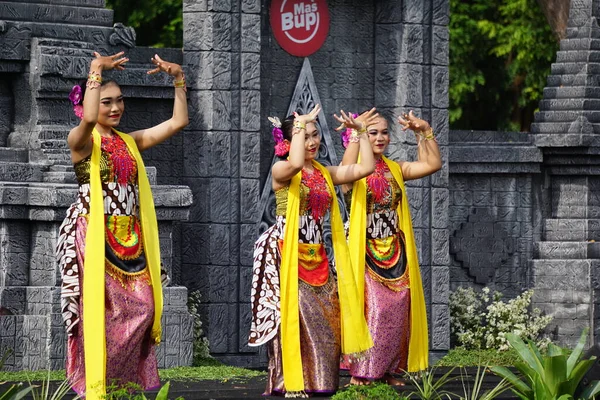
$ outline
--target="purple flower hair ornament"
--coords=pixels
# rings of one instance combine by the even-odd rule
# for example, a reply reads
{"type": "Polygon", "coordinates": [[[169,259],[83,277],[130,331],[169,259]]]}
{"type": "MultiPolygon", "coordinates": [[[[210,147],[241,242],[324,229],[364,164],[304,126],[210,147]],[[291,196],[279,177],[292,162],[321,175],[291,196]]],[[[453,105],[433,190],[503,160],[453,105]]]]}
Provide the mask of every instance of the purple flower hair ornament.
{"type": "Polygon", "coordinates": [[[82,90],[80,85],[74,85],[69,95],[69,100],[72,102],[73,106],[73,110],[76,116],[81,119],[83,118],[83,107],[81,103],[82,99],[82,90]]]}
{"type": "Polygon", "coordinates": [[[284,139],[283,132],[281,129],[281,122],[278,117],[268,117],[269,121],[273,124],[272,135],[275,142],[275,154],[280,157],[282,157],[289,153],[290,145],[289,141],[284,139]]]}

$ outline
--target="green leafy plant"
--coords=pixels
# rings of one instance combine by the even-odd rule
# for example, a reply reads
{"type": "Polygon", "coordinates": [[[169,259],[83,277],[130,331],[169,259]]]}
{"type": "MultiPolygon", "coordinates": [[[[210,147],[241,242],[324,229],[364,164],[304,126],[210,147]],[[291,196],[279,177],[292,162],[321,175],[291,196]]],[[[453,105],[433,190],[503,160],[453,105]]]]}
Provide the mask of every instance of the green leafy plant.
{"type": "Polygon", "coordinates": [[[464,393],[464,397],[460,397],[461,400],[491,400],[496,398],[510,388],[510,384],[508,380],[504,379],[491,389],[481,393],[484,380],[488,366],[480,366],[477,367],[474,377],[467,373],[466,369],[461,368],[461,379],[464,393]],[[471,381],[473,381],[472,387],[471,385],[471,381]]]}
{"type": "Polygon", "coordinates": [[[339,392],[332,396],[331,400],[368,400],[372,399],[385,400],[407,400],[407,398],[400,395],[390,386],[384,383],[375,382],[367,385],[352,385],[339,392]]]}
{"type": "Polygon", "coordinates": [[[488,287],[477,293],[471,288],[459,288],[451,294],[449,300],[451,324],[451,333],[459,345],[467,349],[485,349],[508,350],[509,346],[506,340],[507,333],[513,333],[524,339],[531,340],[536,340],[539,347],[544,348],[549,342],[548,338],[540,337],[543,330],[553,318],[543,315],[539,309],[531,307],[532,290],[526,291],[519,296],[506,302],[502,301],[502,294],[496,291],[491,295],[488,287]]]}
{"type": "Polygon", "coordinates": [[[188,310],[193,319],[193,331],[194,335],[193,350],[193,365],[198,366],[203,364],[203,360],[210,358],[209,347],[209,343],[203,331],[201,318],[200,314],[201,294],[199,290],[195,290],[190,293],[188,297],[188,310]]]}
{"type": "MultiPolygon", "coordinates": [[[[568,351],[550,343],[546,354],[542,355],[539,348],[531,341],[525,342],[516,334],[506,334],[508,342],[519,353],[520,361],[513,366],[520,372],[521,378],[505,367],[496,366],[491,369],[496,374],[509,381],[512,385],[512,390],[521,400],[567,400],[574,399],[575,392],[581,380],[594,363],[594,358],[588,360],[582,359],[582,355],[588,332],[585,328],[573,352],[569,356],[568,351]]],[[[577,399],[591,399],[600,392],[600,382],[596,381],[584,389],[583,393],[577,399]]]]}
{"type": "MultiPolygon", "coordinates": [[[[121,400],[125,399],[130,400],[148,400],[141,386],[133,382],[129,382],[123,385],[113,381],[106,389],[106,393],[105,400],[121,400]]],[[[166,382],[161,388],[157,394],[154,400],[167,400],[170,386],[170,382],[166,382]]],[[[183,397],[179,397],[175,400],[183,400],[183,397]]]]}
{"type": "MultiPolygon", "coordinates": [[[[34,400],[60,400],[64,398],[70,390],[71,386],[68,380],[64,379],[57,387],[56,389],[52,391],[50,390],[51,382],[52,381],[50,371],[48,371],[46,378],[42,380],[41,385],[36,385],[29,381],[29,387],[32,389],[31,394],[34,400]]],[[[82,398],[78,395],[72,398],[75,400],[82,398]]]]}
{"type": "Polygon", "coordinates": [[[443,386],[455,379],[451,375],[455,368],[451,369],[439,378],[435,379],[435,372],[436,368],[432,368],[421,372],[417,374],[407,374],[409,380],[416,389],[406,395],[409,398],[417,398],[421,400],[434,400],[451,399],[451,393],[443,389],[443,386]]]}
{"type": "MultiPolygon", "coordinates": [[[[23,388],[23,383],[16,383],[18,384],[13,384],[5,391],[0,394],[0,400],[19,400],[23,398],[30,393],[33,387],[30,386],[23,388]]],[[[4,384],[0,384],[0,387],[5,385],[4,384]]]]}

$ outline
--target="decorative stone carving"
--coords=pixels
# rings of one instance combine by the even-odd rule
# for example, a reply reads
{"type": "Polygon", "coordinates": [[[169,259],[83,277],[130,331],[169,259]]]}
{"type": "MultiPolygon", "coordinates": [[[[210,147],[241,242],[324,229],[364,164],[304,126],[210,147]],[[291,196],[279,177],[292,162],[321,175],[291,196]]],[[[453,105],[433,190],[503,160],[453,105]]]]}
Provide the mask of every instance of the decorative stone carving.
{"type": "Polygon", "coordinates": [[[134,28],[128,27],[121,23],[115,23],[113,29],[113,33],[109,37],[109,43],[114,46],[124,45],[125,47],[130,48],[135,47],[136,35],[134,28]]]}

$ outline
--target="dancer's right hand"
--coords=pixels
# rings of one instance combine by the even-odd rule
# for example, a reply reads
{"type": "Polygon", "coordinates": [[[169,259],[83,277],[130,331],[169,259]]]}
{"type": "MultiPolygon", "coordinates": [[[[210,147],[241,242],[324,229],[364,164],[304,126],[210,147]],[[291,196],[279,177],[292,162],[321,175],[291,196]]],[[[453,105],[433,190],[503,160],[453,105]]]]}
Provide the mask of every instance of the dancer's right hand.
{"type": "Polygon", "coordinates": [[[108,56],[103,56],[96,52],[93,53],[95,57],[91,62],[92,68],[96,68],[102,70],[109,70],[113,69],[120,70],[125,70],[124,64],[130,60],[126,57],[121,57],[125,54],[122,50],[121,52],[108,56]]]}
{"type": "Polygon", "coordinates": [[[297,121],[305,124],[307,123],[314,122],[316,119],[318,115],[321,110],[321,107],[318,103],[309,113],[304,115],[300,115],[296,112],[294,112],[295,121],[297,121]]]}

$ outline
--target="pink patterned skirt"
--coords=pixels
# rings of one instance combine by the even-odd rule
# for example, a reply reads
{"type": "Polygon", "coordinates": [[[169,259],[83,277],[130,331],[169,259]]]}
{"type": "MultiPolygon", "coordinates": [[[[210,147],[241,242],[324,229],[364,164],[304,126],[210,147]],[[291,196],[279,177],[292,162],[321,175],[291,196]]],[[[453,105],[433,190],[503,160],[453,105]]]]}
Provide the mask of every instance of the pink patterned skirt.
{"type": "MultiPolygon", "coordinates": [[[[105,300],[106,352],[106,386],[115,385],[119,386],[132,382],[146,390],[160,386],[154,345],[150,339],[150,332],[154,316],[154,308],[153,293],[148,269],[133,273],[124,273],[107,261],[105,300]]],[[[85,393],[85,360],[83,338],[83,326],[85,322],[82,318],[73,335],[68,337],[68,349],[66,366],[67,376],[74,390],[80,394],[85,393]]],[[[87,220],[80,216],[77,220],[76,241],[76,251],[79,265],[84,266],[85,240],[87,220]]],[[[83,287],[83,268],[80,268],[80,287],[83,287]]],[[[80,299],[81,316],[83,316],[83,295],[80,299]]]]}
{"type": "Polygon", "coordinates": [[[350,365],[350,371],[351,375],[358,378],[374,379],[381,379],[385,374],[400,373],[407,370],[408,350],[410,331],[410,289],[405,289],[401,291],[393,291],[383,284],[373,279],[368,269],[365,273],[365,313],[374,345],[367,353],[367,357],[350,365]]]}

